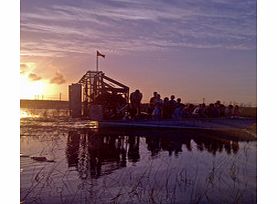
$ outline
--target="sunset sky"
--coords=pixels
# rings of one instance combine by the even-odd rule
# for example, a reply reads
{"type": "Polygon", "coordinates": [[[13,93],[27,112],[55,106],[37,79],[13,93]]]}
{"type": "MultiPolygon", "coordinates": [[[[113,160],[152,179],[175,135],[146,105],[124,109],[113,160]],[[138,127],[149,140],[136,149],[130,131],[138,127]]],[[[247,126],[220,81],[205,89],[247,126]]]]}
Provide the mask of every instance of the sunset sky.
{"type": "Polygon", "coordinates": [[[148,101],[154,91],[158,91],[163,98],[172,94],[182,98],[183,102],[201,102],[204,97],[208,103],[219,99],[223,102],[235,101],[239,103],[250,103],[256,106],[257,76],[257,31],[257,6],[256,1],[226,0],[165,0],[161,1],[139,0],[111,0],[107,1],[75,0],[23,0],[21,4],[20,22],[21,60],[20,68],[21,98],[35,98],[35,95],[44,95],[44,99],[59,99],[59,93],[62,93],[62,99],[67,100],[68,85],[77,82],[89,70],[95,70],[95,61],[96,49],[106,55],[105,59],[99,58],[100,70],[109,76],[129,86],[132,92],[136,89],[142,90],[144,102],[148,101]]]}

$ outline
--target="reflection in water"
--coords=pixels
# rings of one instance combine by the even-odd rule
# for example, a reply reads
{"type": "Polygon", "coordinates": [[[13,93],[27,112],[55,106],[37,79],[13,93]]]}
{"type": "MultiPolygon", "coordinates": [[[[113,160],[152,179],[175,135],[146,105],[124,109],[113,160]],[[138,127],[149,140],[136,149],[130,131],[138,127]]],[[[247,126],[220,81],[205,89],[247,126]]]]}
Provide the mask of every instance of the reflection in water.
{"type": "Polygon", "coordinates": [[[22,118],[20,130],[20,152],[25,156],[20,158],[20,199],[26,203],[256,203],[257,190],[256,177],[257,152],[256,141],[250,142],[246,140],[234,140],[229,138],[239,138],[233,132],[190,130],[150,129],[123,129],[113,128],[97,129],[97,125],[90,121],[79,121],[69,120],[64,117],[62,112],[58,113],[39,111],[33,111],[32,115],[39,115],[39,118],[22,118]],[[30,156],[41,156],[56,162],[40,162],[32,160],[30,156]],[[52,118],[54,113],[58,118],[52,118]]]}
{"type": "Polygon", "coordinates": [[[30,118],[39,118],[43,119],[50,118],[66,117],[70,116],[69,115],[69,110],[67,109],[33,109],[21,108],[20,111],[20,117],[21,119],[30,118]]]}
{"type": "Polygon", "coordinates": [[[21,119],[26,118],[35,118],[40,117],[38,115],[34,114],[29,111],[21,109],[20,110],[20,117],[21,119]]]}
{"type": "MultiPolygon", "coordinates": [[[[124,147],[127,137],[121,136],[98,135],[93,131],[87,131],[80,133],[76,131],[70,131],[68,135],[66,154],[69,167],[76,167],[82,179],[86,179],[89,175],[92,178],[97,178],[101,175],[109,174],[115,170],[126,166],[126,147],[124,147]]],[[[129,142],[128,159],[134,162],[138,161],[139,157],[138,150],[138,144],[130,140],[129,142]]]]}
{"type": "Polygon", "coordinates": [[[136,162],[138,162],[140,158],[139,149],[140,139],[139,137],[131,136],[130,136],[128,140],[129,147],[128,152],[128,160],[135,163],[136,162]]]}
{"type": "MultiPolygon", "coordinates": [[[[127,161],[134,163],[140,161],[140,140],[145,136],[138,134],[135,136],[131,134],[128,136],[121,136],[125,134],[118,134],[106,132],[97,132],[94,130],[85,130],[79,131],[75,130],[73,131],[69,131],[67,141],[66,155],[67,157],[68,167],[74,167],[79,173],[80,178],[85,179],[89,177],[94,178],[98,178],[99,176],[109,174],[116,170],[127,166],[127,161]]],[[[153,135],[144,137],[147,148],[151,153],[152,158],[155,158],[160,152],[164,151],[168,152],[169,157],[173,154],[177,157],[183,150],[184,147],[188,152],[192,152],[192,142],[194,142],[197,150],[201,152],[206,151],[214,155],[218,152],[222,152],[224,149],[227,154],[236,154],[239,149],[239,145],[238,141],[225,140],[221,139],[213,139],[200,135],[191,137],[188,135],[175,135],[169,134],[162,134],[161,136],[153,135]]]]}
{"type": "Polygon", "coordinates": [[[227,154],[231,154],[231,150],[235,155],[238,152],[239,148],[239,144],[237,140],[213,140],[209,138],[201,137],[197,137],[193,139],[194,141],[197,145],[197,149],[201,151],[205,150],[213,154],[214,156],[216,153],[217,152],[222,152],[224,148],[227,154]]]}
{"type": "Polygon", "coordinates": [[[66,156],[67,154],[68,166],[71,167],[77,167],[78,165],[79,146],[80,140],[80,134],[79,134],[76,132],[70,131],[68,135],[67,143],[66,156]]]}
{"type": "Polygon", "coordinates": [[[232,140],[214,139],[202,136],[203,135],[195,136],[191,137],[187,135],[185,136],[180,135],[174,136],[170,135],[168,136],[155,137],[148,136],[150,137],[146,137],[146,142],[148,146],[148,150],[152,152],[151,156],[155,156],[161,151],[167,151],[169,152],[169,156],[171,156],[173,152],[177,157],[180,152],[182,152],[182,145],[183,147],[183,144],[187,151],[192,151],[191,141],[195,142],[196,146],[199,151],[207,151],[212,154],[216,156],[216,152],[223,152],[223,148],[227,154],[231,154],[232,153],[236,154],[238,152],[239,148],[239,144],[237,140],[232,140]]]}

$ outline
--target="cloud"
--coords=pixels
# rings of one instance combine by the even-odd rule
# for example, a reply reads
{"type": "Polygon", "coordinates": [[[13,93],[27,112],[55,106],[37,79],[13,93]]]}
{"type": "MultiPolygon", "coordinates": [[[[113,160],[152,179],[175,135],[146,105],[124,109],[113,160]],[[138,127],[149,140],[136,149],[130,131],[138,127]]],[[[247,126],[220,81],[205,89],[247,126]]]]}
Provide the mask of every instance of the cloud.
{"type": "Polygon", "coordinates": [[[28,67],[26,64],[22,63],[20,65],[20,74],[23,74],[27,71],[28,67]]]}
{"type": "Polygon", "coordinates": [[[29,79],[33,81],[37,81],[43,78],[34,73],[30,73],[28,76],[29,79]]]}
{"type": "Polygon", "coordinates": [[[63,75],[60,73],[56,73],[56,74],[50,81],[50,83],[55,84],[62,84],[66,82],[63,75]]]}
{"type": "Polygon", "coordinates": [[[193,0],[181,1],[177,0],[167,1],[153,1],[143,0],[139,1],[131,0],[110,0],[105,2],[87,1],[81,1],[84,3],[78,5],[70,3],[64,4],[63,1],[55,1],[55,3],[46,3],[41,7],[32,6],[32,3],[28,3],[22,2],[21,19],[21,53],[31,55],[58,56],[65,56],[73,53],[82,54],[91,54],[95,49],[108,50],[116,50],[120,52],[125,52],[140,51],[190,47],[195,48],[206,48],[245,49],[256,49],[256,30],[257,26],[256,21],[257,16],[256,11],[257,6],[255,0],[244,1],[236,0],[225,0],[197,1],[193,0]]]}

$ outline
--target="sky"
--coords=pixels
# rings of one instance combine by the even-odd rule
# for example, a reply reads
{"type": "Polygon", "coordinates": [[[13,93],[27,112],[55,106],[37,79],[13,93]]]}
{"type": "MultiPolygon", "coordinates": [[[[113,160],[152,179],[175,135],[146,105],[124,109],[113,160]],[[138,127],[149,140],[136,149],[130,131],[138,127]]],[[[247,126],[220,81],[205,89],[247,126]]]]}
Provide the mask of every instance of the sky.
{"type": "Polygon", "coordinates": [[[89,70],[95,70],[96,49],[107,56],[99,59],[99,70],[103,71],[106,75],[117,80],[130,87],[131,92],[138,88],[143,94],[143,102],[148,102],[154,91],[160,92],[162,98],[173,94],[184,102],[201,103],[204,97],[206,103],[214,102],[218,99],[227,104],[233,102],[256,105],[257,93],[257,2],[252,0],[157,0],[153,1],[147,0],[106,0],[102,1],[82,0],[77,1],[69,0],[23,0],[20,6],[20,68],[21,98],[37,98],[43,95],[44,99],[59,99],[60,92],[63,100],[68,100],[68,85],[76,82],[89,70]]]}

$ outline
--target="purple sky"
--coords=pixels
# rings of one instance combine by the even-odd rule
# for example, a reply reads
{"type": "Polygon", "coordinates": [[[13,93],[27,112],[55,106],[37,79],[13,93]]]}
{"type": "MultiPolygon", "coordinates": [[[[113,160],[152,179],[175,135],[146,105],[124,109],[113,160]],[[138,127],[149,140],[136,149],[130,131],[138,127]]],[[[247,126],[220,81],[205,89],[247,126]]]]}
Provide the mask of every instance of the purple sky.
{"type": "Polygon", "coordinates": [[[106,55],[105,59],[100,58],[100,69],[108,75],[129,86],[131,90],[140,89],[144,95],[144,101],[148,101],[154,91],[161,93],[162,98],[174,94],[185,102],[201,102],[203,97],[209,102],[213,102],[218,99],[227,103],[231,101],[256,104],[257,76],[256,65],[257,61],[256,28],[257,5],[256,1],[226,0],[165,0],[161,1],[139,0],[119,0],[101,1],[81,0],[77,1],[69,0],[23,0],[21,4],[21,74],[28,73],[29,79],[35,81],[44,80],[56,85],[55,91],[49,92],[45,91],[44,95],[62,93],[64,99],[67,99],[67,88],[69,84],[77,82],[87,70],[95,70],[95,54],[97,50],[106,55]]]}

